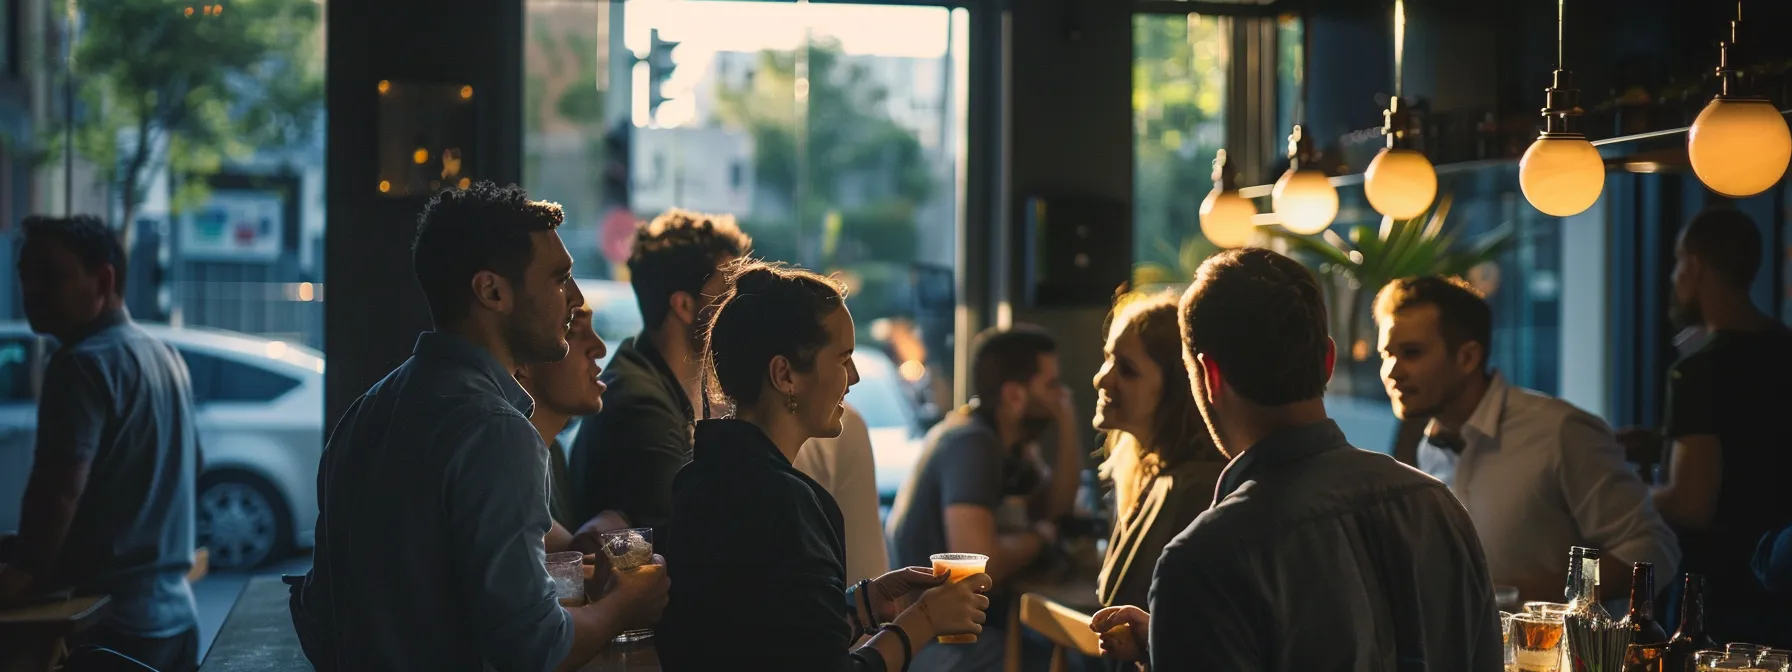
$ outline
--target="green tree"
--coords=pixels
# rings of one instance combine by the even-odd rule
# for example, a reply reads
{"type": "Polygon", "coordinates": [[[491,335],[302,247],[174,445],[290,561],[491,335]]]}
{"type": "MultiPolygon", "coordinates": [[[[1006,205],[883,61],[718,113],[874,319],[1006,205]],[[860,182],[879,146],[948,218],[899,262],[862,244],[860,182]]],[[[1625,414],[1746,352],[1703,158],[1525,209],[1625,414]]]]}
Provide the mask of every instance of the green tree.
{"type": "Polygon", "coordinates": [[[1184,249],[1175,243],[1199,235],[1198,212],[1200,203],[1210,189],[1213,153],[1223,145],[1226,68],[1228,61],[1224,34],[1216,17],[1193,15],[1141,15],[1134,18],[1133,104],[1135,124],[1135,256],[1139,262],[1155,264],[1157,268],[1177,268],[1184,249]]]}
{"type": "MultiPolygon", "coordinates": [[[[799,143],[796,89],[798,54],[794,51],[764,51],[759,54],[759,66],[748,84],[719,90],[718,122],[750,132],[756,144],[755,168],[761,193],[789,194],[802,220],[789,223],[749,221],[762,254],[818,264],[822,268],[861,266],[874,263],[905,267],[914,260],[918,241],[916,210],[934,194],[935,185],[923,151],[913,132],[895,123],[883,110],[888,93],[863,65],[848,62],[836,40],[822,39],[812,42],[807,54],[808,90],[805,143],[799,143]],[[811,250],[795,243],[799,235],[806,241],[816,241],[811,250]],[[838,230],[828,234],[830,217],[838,230]],[[799,169],[799,154],[807,163],[799,169]]],[[[864,275],[880,277],[891,274],[882,271],[864,275]]]]}
{"type": "MultiPolygon", "coordinates": [[[[81,4],[80,28],[72,65],[78,101],[72,132],[75,152],[102,169],[123,207],[121,225],[128,223],[146,196],[149,177],[165,166],[175,186],[171,206],[177,210],[202,202],[209,192],[206,178],[220,171],[224,160],[242,158],[259,149],[283,147],[302,142],[323,109],[322,75],[318,51],[321,5],[317,0],[234,0],[227,5],[193,6],[161,0],[87,0],[81,4]]],[[[43,140],[49,153],[60,153],[68,128],[54,128],[43,140]]],[[[127,238],[134,227],[124,226],[127,238]]]]}

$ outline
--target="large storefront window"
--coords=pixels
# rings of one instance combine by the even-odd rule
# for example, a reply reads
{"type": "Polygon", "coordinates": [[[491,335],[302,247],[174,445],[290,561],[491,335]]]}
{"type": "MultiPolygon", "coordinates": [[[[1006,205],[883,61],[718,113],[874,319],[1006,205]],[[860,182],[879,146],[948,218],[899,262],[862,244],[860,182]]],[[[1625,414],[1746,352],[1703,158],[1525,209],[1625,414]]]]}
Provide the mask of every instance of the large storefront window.
{"type": "Polygon", "coordinates": [[[1231,60],[1226,19],[1198,14],[1142,14],[1134,17],[1133,97],[1135,157],[1134,260],[1168,270],[1174,278],[1215,249],[1201,235],[1197,219],[1200,203],[1212,186],[1211,174],[1215,151],[1226,146],[1226,86],[1231,60]]]}
{"type": "MultiPolygon", "coordinates": [[[[208,458],[196,492],[196,533],[215,571],[260,566],[289,560],[291,552],[309,547],[317,511],[311,495],[324,439],[323,374],[325,70],[325,7],[322,0],[267,0],[251,3],[172,3],[161,0],[119,0],[104,3],[12,2],[0,24],[8,58],[0,74],[0,243],[0,369],[8,393],[0,401],[0,531],[16,529],[37,426],[36,408],[43,367],[54,345],[30,332],[20,304],[17,267],[21,220],[30,215],[94,215],[118,232],[126,251],[125,300],[135,320],[186,358],[193,380],[200,440],[208,458]]],[[[197,587],[204,647],[242,584],[209,582],[197,587]]]]}
{"type": "MultiPolygon", "coordinates": [[[[629,236],[635,224],[671,207],[734,215],[754,239],[757,255],[837,275],[847,283],[864,355],[879,361],[849,400],[857,404],[905,403],[905,409],[867,408],[863,415],[891,420],[886,433],[906,443],[951,401],[957,248],[963,208],[969,13],[930,7],[680,0],[651,1],[529,0],[525,28],[524,183],[534,195],[562,203],[568,216],[562,233],[575,258],[575,274],[625,290],[629,236]]],[[[880,465],[900,448],[878,445],[880,465]]]]}

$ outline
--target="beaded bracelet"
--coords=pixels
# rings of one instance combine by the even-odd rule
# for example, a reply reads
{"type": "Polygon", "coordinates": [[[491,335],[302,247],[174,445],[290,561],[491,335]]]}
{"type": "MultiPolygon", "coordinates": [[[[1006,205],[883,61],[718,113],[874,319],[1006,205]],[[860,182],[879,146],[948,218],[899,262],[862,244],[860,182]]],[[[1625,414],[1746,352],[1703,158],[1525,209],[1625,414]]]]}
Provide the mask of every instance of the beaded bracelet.
{"type": "Polygon", "coordinates": [[[876,615],[873,610],[868,592],[872,581],[868,579],[863,579],[855,586],[866,616],[865,620],[861,625],[861,635],[872,635],[877,632],[876,615]]]}

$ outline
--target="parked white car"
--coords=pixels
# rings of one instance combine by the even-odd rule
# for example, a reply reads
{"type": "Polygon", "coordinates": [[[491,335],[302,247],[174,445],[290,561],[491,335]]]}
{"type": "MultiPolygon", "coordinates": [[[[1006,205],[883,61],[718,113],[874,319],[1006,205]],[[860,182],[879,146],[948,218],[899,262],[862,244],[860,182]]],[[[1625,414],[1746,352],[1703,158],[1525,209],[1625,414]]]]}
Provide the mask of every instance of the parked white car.
{"type": "MultiPolygon", "coordinates": [[[[220,569],[249,568],[285,558],[292,550],[312,547],[317,510],[315,482],[324,442],[323,355],[303,346],[218,330],[139,323],[147,331],[178,349],[191,372],[204,463],[195,497],[198,544],[209,548],[211,566],[220,569]]],[[[54,341],[34,335],[23,322],[0,323],[0,531],[17,529],[26,481],[31,468],[41,375],[54,341]]]]}

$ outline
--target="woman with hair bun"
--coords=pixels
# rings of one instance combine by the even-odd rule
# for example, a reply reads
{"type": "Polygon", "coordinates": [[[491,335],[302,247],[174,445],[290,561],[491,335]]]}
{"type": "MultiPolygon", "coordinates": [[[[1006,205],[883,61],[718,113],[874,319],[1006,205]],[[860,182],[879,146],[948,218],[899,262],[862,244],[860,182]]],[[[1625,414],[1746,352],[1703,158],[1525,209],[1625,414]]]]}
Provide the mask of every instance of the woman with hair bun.
{"type": "Polygon", "coordinates": [[[790,464],[808,439],[834,437],[841,432],[842,403],[848,388],[859,380],[852,358],[855,328],[840,284],[812,272],[744,259],[729,268],[730,288],[718,303],[706,334],[704,371],[730,412],[722,419],[705,419],[696,426],[692,461],[677,474],[665,552],[676,581],[656,636],[663,670],[760,669],[873,672],[905,670],[914,654],[938,635],[980,633],[991,579],[982,574],[948,585],[926,568],[909,567],[846,587],[844,532],[841,511],[828,491],[790,464]],[[852,644],[867,633],[870,639],[853,651],[852,644]]]}

